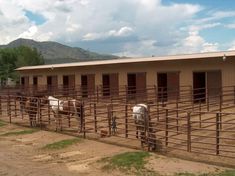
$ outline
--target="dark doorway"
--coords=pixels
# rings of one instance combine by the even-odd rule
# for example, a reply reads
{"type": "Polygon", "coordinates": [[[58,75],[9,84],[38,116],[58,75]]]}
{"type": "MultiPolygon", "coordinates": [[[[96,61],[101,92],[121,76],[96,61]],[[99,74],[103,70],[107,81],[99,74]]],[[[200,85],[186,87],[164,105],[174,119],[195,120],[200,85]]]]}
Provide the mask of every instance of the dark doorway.
{"type": "Polygon", "coordinates": [[[29,85],[29,77],[27,76],[23,76],[25,77],[21,77],[21,85],[24,87],[28,87],[29,85]]]}
{"type": "Polygon", "coordinates": [[[82,93],[82,97],[88,97],[88,90],[87,92],[88,86],[88,82],[87,75],[81,75],[81,85],[82,93]]]}
{"type": "Polygon", "coordinates": [[[108,74],[104,74],[102,77],[103,91],[103,96],[110,96],[110,75],[108,74]]]}
{"type": "Polygon", "coordinates": [[[167,88],[168,84],[166,83],[168,83],[167,78],[167,73],[159,73],[157,74],[158,90],[158,99],[163,102],[163,101],[167,101],[167,96],[168,98],[167,93],[167,88]]]}
{"type": "Polygon", "coordinates": [[[128,74],[127,76],[128,80],[127,78],[128,86],[128,88],[127,89],[129,98],[134,98],[136,93],[136,74],[128,74]]]}
{"type": "Polygon", "coordinates": [[[21,85],[24,86],[25,84],[25,78],[23,77],[21,77],[21,85]]]}
{"type": "Polygon", "coordinates": [[[196,103],[201,102],[205,102],[206,98],[206,72],[194,72],[193,75],[193,92],[194,102],[196,103]]]}
{"type": "Polygon", "coordinates": [[[211,100],[215,100],[217,102],[219,101],[221,92],[222,90],[222,78],[221,71],[219,70],[215,71],[208,71],[207,74],[207,87],[208,97],[208,101],[209,99],[211,100]]]}
{"type": "Polygon", "coordinates": [[[33,78],[33,84],[36,88],[38,84],[38,78],[39,77],[35,76],[33,78]]]}
{"type": "Polygon", "coordinates": [[[63,77],[63,84],[64,88],[68,88],[69,84],[69,76],[65,75],[63,77]]]}
{"type": "Polygon", "coordinates": [[[58,82],[57,76],[47,76],[47,85],[48,91],[56,91],[57,90],[58,82]]]}

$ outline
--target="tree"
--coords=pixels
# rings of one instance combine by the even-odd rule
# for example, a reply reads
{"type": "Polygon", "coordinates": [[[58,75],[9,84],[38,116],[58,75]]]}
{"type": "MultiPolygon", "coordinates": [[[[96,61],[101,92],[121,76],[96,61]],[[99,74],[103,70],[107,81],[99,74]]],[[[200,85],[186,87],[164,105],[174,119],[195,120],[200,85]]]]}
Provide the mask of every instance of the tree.
{"type": "Polygon", "coordinates": [[[10,78],[16,81],[19,79],[19,76],[17,72],[15,72],[15,70],[17,67],[28,66],[36,65],[40,65],[44,64],[44,60],[41,54],[34,48],[32,48],[24,46],[21,46],[17,48],[6,48],[0,49],[0,77],[1,83],[2,83],[6,82],[8,78],[10,78]]]}

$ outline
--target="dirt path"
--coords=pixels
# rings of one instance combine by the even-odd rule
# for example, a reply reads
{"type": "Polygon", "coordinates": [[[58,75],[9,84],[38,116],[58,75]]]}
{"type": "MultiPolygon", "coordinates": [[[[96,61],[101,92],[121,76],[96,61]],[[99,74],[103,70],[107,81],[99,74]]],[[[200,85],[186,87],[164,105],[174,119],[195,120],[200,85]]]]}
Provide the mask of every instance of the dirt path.
{"type": "MultiPolygon", "coordinates": [[[[7,132],[18,131],[28,129],[13,125],[6,125],[0,128],[0,176],[64,176],[71,175],[69,176],[85,175],[110,175],[110,171],[101,170],[102,164],[98,163],[97,161],[105,157],[109,157],[121,153],[129,151],[133,151],[132,149],[106,144],[100,142],[89,140],[84,140],[65,149],[55,150],[42,149],[45,145],[51,143],[65,139],[73,138],[73,137],[52,132],[42,131],[38,131],[34,133],[25,135],[19,135],[3,136],[1,135],[7,132]]],[[[187,172],[194,173],[207,173],[223,171],[225,169],[214,166],[172,158],[161,156],[156,154],[152,154],[146,166],[147,168],[163,175],[173,175],[176,173],[183,173],[187,172]]],[[[111,172],[111,174],[114,175],[125,175],[117,170],[111,172]]]]}

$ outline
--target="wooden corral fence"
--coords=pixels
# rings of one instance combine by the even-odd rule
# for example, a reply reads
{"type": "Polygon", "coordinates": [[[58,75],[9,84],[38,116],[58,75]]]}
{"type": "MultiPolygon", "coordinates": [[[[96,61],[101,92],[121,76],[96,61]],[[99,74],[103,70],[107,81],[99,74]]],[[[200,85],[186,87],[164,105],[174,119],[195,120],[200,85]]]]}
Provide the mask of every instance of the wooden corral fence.
{"type": "MultiPolygon", "coordinates": [[[[148,89],[147,93],[142,102],[148,105],[148,117],[140,125],[142,130],[139,137],[136,136],[136,124],[133,117],[132,108],[138,102],[136,98],[133,100],[128,99],[126,95],[118,97],[95,96],[92,98],[86,98],[77,96],[57,95],[62,100],[69,100],[75,97],[81,104],[80,110],[77,114],[73,112],[61,116],[62,120],[62,129],[64,132],[85,137],[94,138],[114,143],[123,143],[132,146],[147,149],[167,152],[178,151],[182,151],[204,155],[218,156],[235,159],[235,109],[234,86],[223,87],[221,92],[214,96],[205,96],[195,99],[195,95],[190,91],[186,90],[167,92],[170,96],[166,99],[164,92],[159,93],[155,88],[148,89]]],[[[0,117],[4,119],[9,119],[9,122],[19,123],[25,125],[29,125],[29,116],[35,114],[37,118],[32,118],[40,128],[54,130],[56,125],[54,114],[45,97],[33,97],[29,96],[21,97],[8,93],[0,96],[0,117]],[[25,109],[22,105],[24,98],[37,100],[29,105],[34,108],[25,109]]],[[[143,94],[134,96],[141,97],[143,94]]]]}

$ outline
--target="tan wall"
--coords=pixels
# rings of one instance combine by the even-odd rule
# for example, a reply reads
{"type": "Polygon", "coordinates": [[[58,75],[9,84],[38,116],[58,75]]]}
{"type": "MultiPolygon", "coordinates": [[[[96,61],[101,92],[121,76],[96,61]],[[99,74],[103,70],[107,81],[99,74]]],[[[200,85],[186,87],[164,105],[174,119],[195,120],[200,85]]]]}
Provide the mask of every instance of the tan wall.
{"type": "Polygon", "coordinates": [[[58,84],[62,84],[62,79],[63,75],[74,74],[76,75],[75,82],[76,80],[76,85],[80,85],[81,81],[81,74],[95,74],[95,85],[102,85],[102,74],[109,73],[119,73],[119,85],[127,85],[127,73],[138,72],[147,72],[147,85],[153,85],[157,83],[157,72],[180,71],[180,86],[192,85],[193,81],[192,71],[197,71],[222,70],[222,80],[223,86],[235,85],[235,59],[229,58],[225,61],[222,60],[222,58],[211,58],[209,59],[201,59],[174,61],[149,62],[143,63],[119,64],[113,65],[81,67],[61,68],[58,69],[54,68],[53,70],[49,69],[28,71],[21,71],[22,76],[26,75],[30,75],[30,84],[32,84],[32,79],[33,75],[42,75],[39,80],[39,85],[46,85],[46,76],[51,75],[58,75],[58,84]]]}

